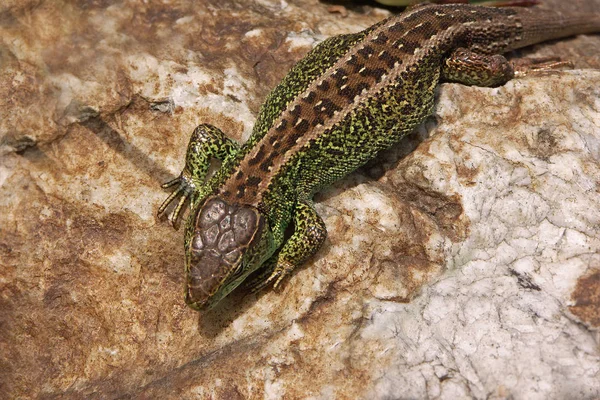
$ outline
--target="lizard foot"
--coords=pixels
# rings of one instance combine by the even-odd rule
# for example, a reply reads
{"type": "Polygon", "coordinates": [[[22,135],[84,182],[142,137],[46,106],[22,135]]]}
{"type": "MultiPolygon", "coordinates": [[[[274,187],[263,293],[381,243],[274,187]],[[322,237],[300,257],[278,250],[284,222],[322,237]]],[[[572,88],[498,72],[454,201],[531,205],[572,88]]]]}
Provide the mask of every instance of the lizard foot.
{"type": "Polygon", "coordinates": [[[175,186],[175,188],[163,202],[156,213],[159,217],[164,214],[169,205],[179,198],[179,200],[171,213],[169,214],[168,219],[172,226],[176,229],[178,229],[184,206],[194,192],[194,188],[182,174],[178,177],[161,185],[162,189],[168,189],[175,186]]]}

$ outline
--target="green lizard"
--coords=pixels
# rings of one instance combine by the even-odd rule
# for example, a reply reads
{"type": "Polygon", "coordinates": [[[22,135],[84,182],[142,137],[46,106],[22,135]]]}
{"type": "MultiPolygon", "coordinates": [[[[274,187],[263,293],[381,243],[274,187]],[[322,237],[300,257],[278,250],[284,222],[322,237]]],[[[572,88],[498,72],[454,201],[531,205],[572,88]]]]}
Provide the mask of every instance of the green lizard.
{"type": "Polygon", "coordinates": [[[241,147],[215,127],[201,124],[193,132],[187,151],[185,166],[180,176],[162,186],[176,188],[159,208],[159,214],[164,213],[169,204],[178,200],[169,219],[176,225],[188,200],[191,210],[185,226],[186,303],[196,310],[211,308],[256,270],[258,288],[274,281],[278,285],[283,278],[317,251],[326,238],[326,226],[315,210],[311,199],[316,192],[359,167],[410,132],[432,112],[435,88],[443,80],[471,85],[492,86],[502,85],[514,76],[513,67],[500,53],[546,40],[600,30],[600,14],[568,14],[528,8],[491,8],[468,5],[426,5],[384,20],[359,33],[336,36],[322,42],[297,63],[268,97],[262,107],[249,140],[241,147]],[[207,173],[212,157],[222,161],[220,169],[207,180],[207,173]],[[289,226],[294,227],[291,236],[284,235],[289,226]]]}

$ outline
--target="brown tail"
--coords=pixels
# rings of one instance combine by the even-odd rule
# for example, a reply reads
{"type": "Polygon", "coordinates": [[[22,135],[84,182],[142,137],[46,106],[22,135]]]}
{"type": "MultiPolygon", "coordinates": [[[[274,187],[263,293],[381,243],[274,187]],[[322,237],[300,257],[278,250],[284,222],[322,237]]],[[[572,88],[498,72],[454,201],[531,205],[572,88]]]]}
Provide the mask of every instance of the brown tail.
{"type": "Polygon", "coordinates": [[[523,25],[523,32],[522,39],[511,46],[511,49],[520,48],[544,41],[582,34],[600,32],[600,12],[587,14],[562,12],[535,8],[515,8],[520,20],[523,25]]]}

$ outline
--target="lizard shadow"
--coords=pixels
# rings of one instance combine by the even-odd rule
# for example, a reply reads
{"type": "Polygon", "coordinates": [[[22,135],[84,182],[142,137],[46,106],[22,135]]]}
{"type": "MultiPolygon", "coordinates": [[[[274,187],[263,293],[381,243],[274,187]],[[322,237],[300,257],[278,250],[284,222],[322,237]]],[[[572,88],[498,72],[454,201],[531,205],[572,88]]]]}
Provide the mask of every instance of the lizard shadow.
{"type": "MultiPolygon", "coordinates": [[[[263,295],[260,293],[251,293],[245,285],[241,284],[231,293],[222,300],[212,309],[200,312],[198,318],[197,324],[199,334],[207,339],[212,339],[216,337],[233,324],[236,319],[246,314],[246,311],[263,295]]],[[[264,289],[269,291],[269,288],[264,289]]]]}
{"type": "Polygon", "coordinates": [[[114,129],[105,121],[100,117],[93,117],[79,123],[80,125],[93,133],[116,152],[121,154],[135,166],[139,170],[144,172],[153,179],[162,183],[172,176],[172,173],[150,158],[147,153],[141,150],[136,146],[123,138],[123,135],[114,129]]]}

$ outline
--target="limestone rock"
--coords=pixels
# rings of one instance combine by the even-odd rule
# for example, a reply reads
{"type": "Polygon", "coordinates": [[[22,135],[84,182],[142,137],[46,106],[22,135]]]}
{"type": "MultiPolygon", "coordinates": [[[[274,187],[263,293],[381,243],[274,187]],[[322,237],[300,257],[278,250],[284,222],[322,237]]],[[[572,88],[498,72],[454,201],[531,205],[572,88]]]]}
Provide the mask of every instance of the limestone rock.
{"type": "Polygon", "coordinates": [[[330,232],[323,249],[278,290],[266,290],[255,296],[239,289],[214,311],[202,315],[183,305],[183,236],[154,215],[165,194],[158,185],[180,171],[189,134],[198,123],[212,123],[241,141],[248,137],[261,101],[293,63],[324,37],[361,30],[390,14],[367,5],[349,9],[347,19],[327,12],[327,5],[314,1],[208,1],[154,3],[9,1],[0,6],[0,393],[10,398],[315,398],[592,398],[600,396],[600,188],[600,83],[599,36],[580,37],[538,47],[536,54],[561,54],[574,61],[577,69],[528,76],[494,89],[445,84],[440,88],[435,115],[401,143],[316,197],[317,207],[330,232]]]}

